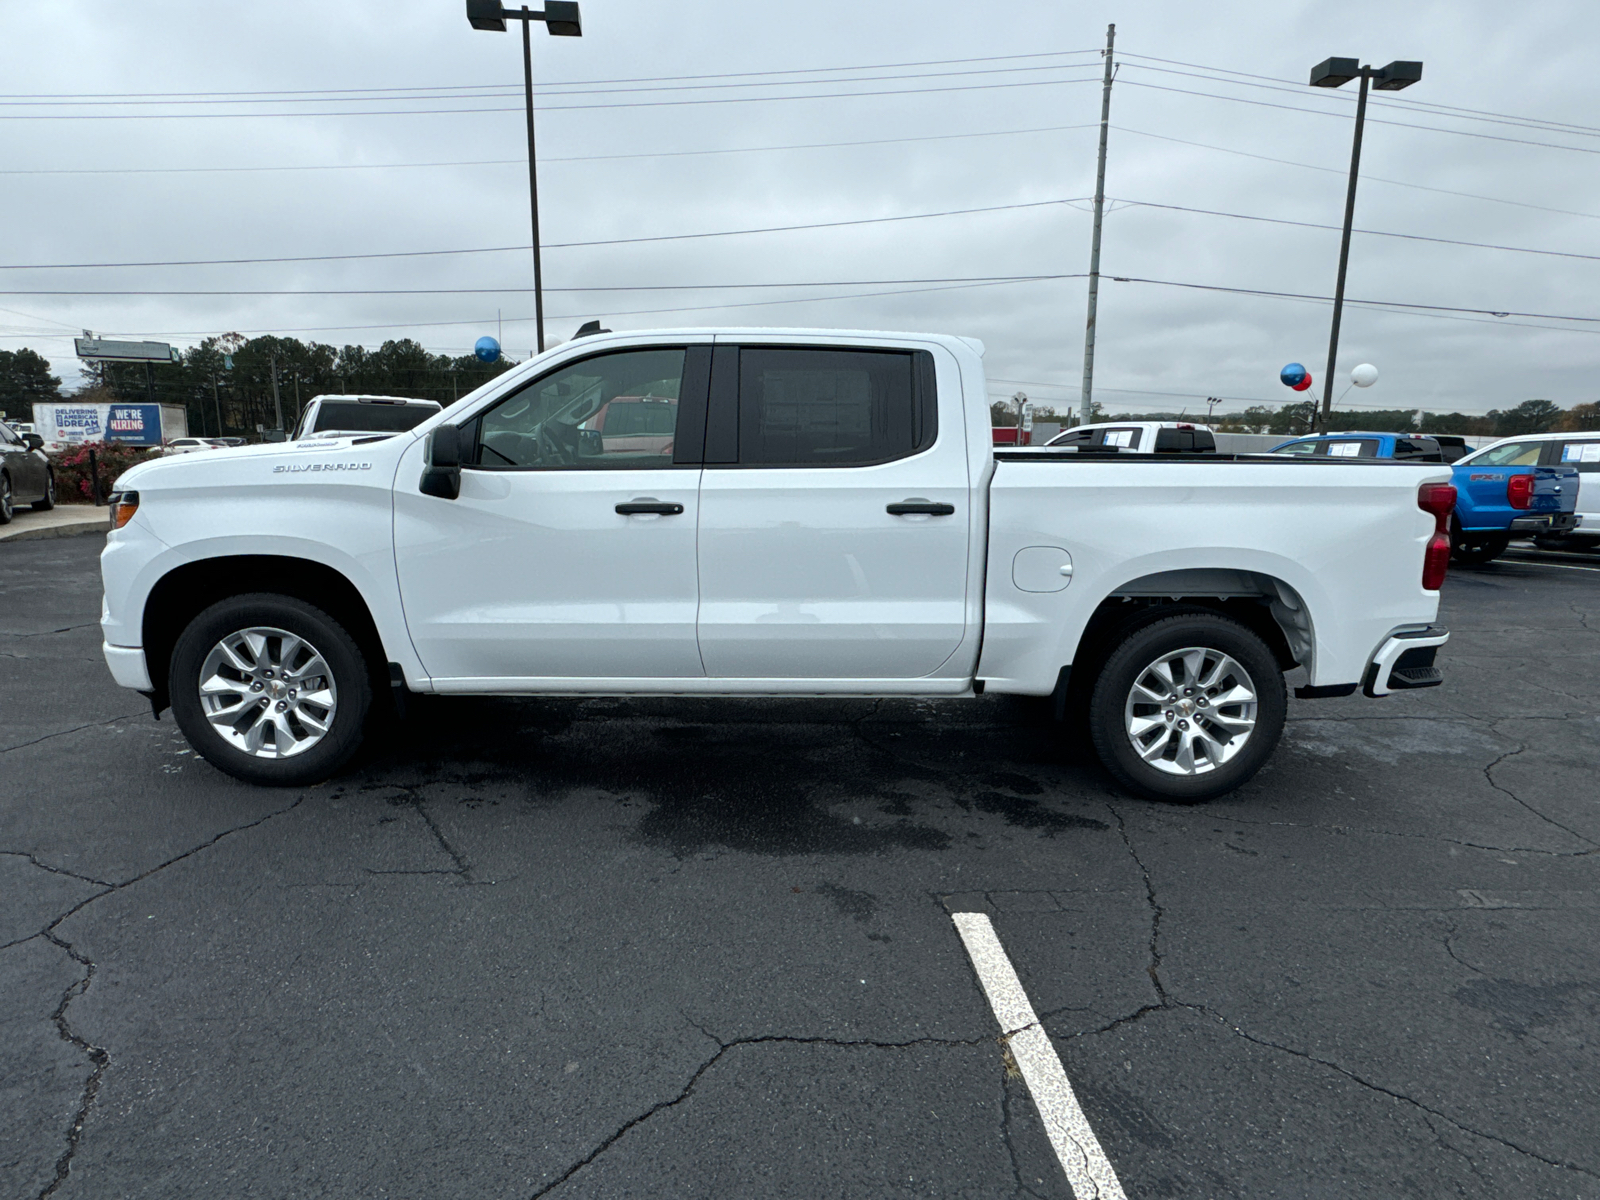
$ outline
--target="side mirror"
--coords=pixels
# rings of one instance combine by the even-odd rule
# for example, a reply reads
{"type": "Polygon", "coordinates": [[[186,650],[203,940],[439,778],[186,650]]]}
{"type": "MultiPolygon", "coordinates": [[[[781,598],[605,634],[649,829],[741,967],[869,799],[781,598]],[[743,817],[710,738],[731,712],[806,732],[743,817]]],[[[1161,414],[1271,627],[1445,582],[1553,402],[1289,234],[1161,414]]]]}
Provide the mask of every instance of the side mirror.
{"type": "Polygon", "coordinates": [[[453,500],[459,497],[461,453],[459,427],[446,424],[435,428],[430,435],[426,451],[426,464],[419,486],[421,493],[435,497],[453,500]]]}
{"type": "Polygon", "coordinates": [[[44,442],[42,436],[36,433],[24,433],[22,436],[24,442],[29,450],[37,451],[42,449],[44,442]]]}

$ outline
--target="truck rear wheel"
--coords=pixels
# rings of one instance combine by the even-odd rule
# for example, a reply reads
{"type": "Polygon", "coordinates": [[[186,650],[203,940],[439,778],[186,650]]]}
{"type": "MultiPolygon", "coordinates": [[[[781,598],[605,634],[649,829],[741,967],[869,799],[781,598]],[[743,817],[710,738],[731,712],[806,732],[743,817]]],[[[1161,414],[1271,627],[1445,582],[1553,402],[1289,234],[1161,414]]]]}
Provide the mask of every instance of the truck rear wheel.
{"type": "Polygon", "coordinates": [[[1183,802],[1199,802],[1230,792],[1249,780],[1269,757],[1281,737],[1288,702],[1283,675],[1269,646],[1244,625],[1220,615],[1190,613],[1161,619],[1132,631],[1113,651],[1096,679],[1090,704],[1089,725],[1096,751],[1107,770],[1129,789],[1147,798],[1183,802]]]}
{"type": "Polygon", "coordinates": [[[1452,561],[1459,565],[1483,565],[1500,556],[1509,547],[1510,537],[1505,535],[1467,533],[1452,521],[1451,554],[1452,561]]]}
{"type": "Polygon", "coordinates": [[[301,600],[268,592],[228,598],[202,611],[181,634],[171,655],[168,686],[174,717],[193,748],[221,771],[249,782],[272,786],[298,786],[323,780],[350,759],[360,745],[373,696],[368,670],[356,641],[328,614],[301,600]]]}

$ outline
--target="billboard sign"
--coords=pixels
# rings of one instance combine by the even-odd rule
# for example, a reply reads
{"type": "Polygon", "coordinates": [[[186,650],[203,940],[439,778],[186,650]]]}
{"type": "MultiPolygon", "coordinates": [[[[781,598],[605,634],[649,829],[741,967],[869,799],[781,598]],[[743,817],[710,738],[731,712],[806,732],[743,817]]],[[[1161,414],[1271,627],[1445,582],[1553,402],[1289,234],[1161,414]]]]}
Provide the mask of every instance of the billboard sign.
{"type": "Polygon", "coordinates": [[[74,339],[76,352],[79,357],[88,360],[134,362],[175,362],[180,360],[180,352],[168,343],[145,341],[122,341],[83,337],[74,339]]]}
{"type": "Polygon", "coordinates": [[[122,442],[126,444],[151,446],[160,445],[162,440],[161,412],[158,404],[110,404],[105,426],[105,440],[122,442]]]}
{"type": "Polygon", "coordinates": [[[35,403],[33,409],[36,431],[49,446],[119,441],[127,445],[158,446],[162,444],[164,431],[167,439],[186,436],[185,414],[180,407],[141,403],[63,404],[35,403]]]}

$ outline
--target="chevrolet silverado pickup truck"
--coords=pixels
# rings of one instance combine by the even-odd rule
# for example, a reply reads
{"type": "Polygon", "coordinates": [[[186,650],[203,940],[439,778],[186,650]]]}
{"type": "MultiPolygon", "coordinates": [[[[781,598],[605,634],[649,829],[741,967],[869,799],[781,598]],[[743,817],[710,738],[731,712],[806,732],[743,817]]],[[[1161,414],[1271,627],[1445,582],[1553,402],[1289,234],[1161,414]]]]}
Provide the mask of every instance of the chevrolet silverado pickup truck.
{"type": "Polygon", "coordinates": [[[115,681],[169,707],[194,749],[223,771],[260,784],[299,785],[327,777],[352,755],[371,721],[408,694],[969,697],[987,692],[1056,698],[1059,713],[1082,714],[1100,759],[1122,786],[1146,796],[1195,801],[1238,788],[1269,758],[1284,726],[1288,672],[1302,697],[1388,693],[1440,682],[1433,656],[1449,635],[1433,625],[1449,552],[1450,472],[1445,465],[1184,454],[1094,456],[992,448],[981,343],[959,337],[828,331],[698,330],[580,337],[521,364],[408,432],[254,447],[140,464],[118,480],[102,568],[104,653],[115,681]],[[672,438],[591,436],[608,404],[648,396],[672,409],[672,438]]]}

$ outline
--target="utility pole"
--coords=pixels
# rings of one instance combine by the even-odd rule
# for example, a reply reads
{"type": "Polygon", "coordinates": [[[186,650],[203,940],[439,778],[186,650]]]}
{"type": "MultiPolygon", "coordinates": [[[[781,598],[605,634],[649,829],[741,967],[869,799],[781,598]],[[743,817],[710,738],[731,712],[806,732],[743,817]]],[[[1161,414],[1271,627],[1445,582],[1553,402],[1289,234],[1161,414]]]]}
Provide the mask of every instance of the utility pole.
{"type": "Polygon", "coordinates": [[[223,435],[223,431],[222,412],[220,406],[220,398],[216,373],[213,367],[212,377],[214,398],[214,404],[216,412],[218,435],[219,437],[223,435]]]}
{"type": "Polygon", "coordinates": [[[1082,395],[1079,424],[1088,423],[1091,417],[1093,373],[1104,196],[1109,113],[1114,70],[1113,54],[1115,25],[1109,24],[1104,54],[1105,62],[1094,209],[1084,356],[1082,395]]]}
{"type": "Polygon", "coordinates": [[[271,357],[271,380],[276,418],[276,429],[281,432],[284,430],[283,418],[278,380],[277,357],[274,353],[271,357]]]}

